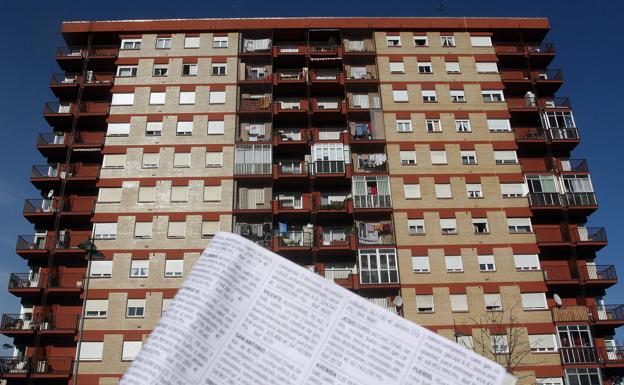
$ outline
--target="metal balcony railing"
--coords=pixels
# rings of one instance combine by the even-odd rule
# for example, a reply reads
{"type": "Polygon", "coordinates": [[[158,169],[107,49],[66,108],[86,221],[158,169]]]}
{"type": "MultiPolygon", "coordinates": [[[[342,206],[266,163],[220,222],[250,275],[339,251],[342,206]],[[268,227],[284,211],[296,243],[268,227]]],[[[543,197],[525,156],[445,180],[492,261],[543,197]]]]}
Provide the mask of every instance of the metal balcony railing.
{"type": "Polygon", "coordinates": [[[234,168],[235,175],[251,175],[266,174],[270,174],[272,166],[271,163],[235,163],[235,170],[234,168]]]}
{"type": "Polygon", "coordinates": [[[608,305],[602,305],[588,306],[591,312],[592,316],[594,322],[605,321],[624,321],[624,304],[610,304],[608,305]]]}
{"type": "Polygon", "coordinates": [[[23,214],[29,214],[50,213],[56,211],[58,207],[57,200],[53,199],[26,199],[24,205],[23,214]]]}
{"type": "Polygon", "coordinates": [[[309,166],[308,162],[302,161],[294,161],[282,160],[276,165],[278,174],[281,175],[308,175],[310,166],[309,166]]]}
{"type": "Polygon", "coordinates": [[[47,247],[46,237],[37,235],[18,235],[17,239],[16,250],[45,250],[47,247]]]}
{"type": "Polygon", "coordinates": [[[0,368],[3,368],[0,372],[0,378],[5,376],[26,375],[30,370],[30,359],[25,357],[14,357],[0,356],[0,368]]]}
{"type": "Polygon", "coordinates": [[[607,242],[607,238],[606,231],[604,227],[578,227],[578,234],[580,242],[607,242]]]}
{"type": "Polygon", "coordinates": [[[585,268],[580,268],[581,277],[586,281],[617,280],[617,275],[616,270],[614,265],[586,265],[585,268]]]}
{"type": "Polygon", "coordinates": [[[553,43],[541,42],[543,43],[539,43],[535,44],[529,43],[525,46],[526,52],[535,54],[546,53],[553,53],[555,52],[554,45],[553,43]]]}
{"type": "Polygon", "coordinates": [[[357,269],[353,268],[347,268],[327,267],[326,265],[324,272],[324,277],[330,281],[334,281],[340,279],[348,279],[350,275],[357,274],[357,269]]]}
{"type": "Polygon", "coordinates": [[[85,47],[79,46],[66,46],[62,47],[58,47],[56,53],[57,57],[85,57],[87,51],[85,47]]]}
{"type": "Polygon", "coordinates": [[[88,55],[91,57],[114,57],[118,56],[119,48],[118,46],[113,46],[103,45],[99,46],[97,45],[95,46],[91,46],[90,50],[88,51],[88,55]]]}
{"type": "Polygon", "coordinates": [[[23,375],[29,375],[33,376],[42,375],[61,375],[68,376],[72,373],[74,359],[70,357],[46,356],[40,356],[38,357],[0,357],[0,378],[5,377],[11,377],[23,375]]]}
{"type": "Polygon", "coordinates": [[[559,351],[562,363],[565,364],[595,364],[600,363],[598,353],[595,347],[561,347],[559,351]]]}
{"type": "Polygon", "coordinates": [[[326,42],[312,42],[308,45],[308,49],[310,53],[329,53],[336,52],[340,46],[336,43],[326,42]]]}
{"type": "Polygon", "coordinates": [[[568,127],[564,128],[550,128],[545,131],[549,140],[579,140],[579,135],[577,129],[572,127],[568,127]]]}
{"type": "Polygon", "coordinates": [[[588,172],[588,164],[586,159],[561,159],[560,161],[561,171],[568,172],[588,172]]]}
{"type": "Polygon", "coordinates": [[[603,364],[606,365],[616,364],[619,365],[624,364],[624,346],[607,346],[603,347],[597,347],[598,352],[603,364]]]}
{"type": "Polygon", "coordinates": [[[73,330],[77,329],[79,316],[76,314],[50,313],[45,313],[43,314],[3,314],[0,324],[0,329],[9,331],[31,330],[35,331],[58,330],[73,330]]]}
{"type": "Polygon", "coordinates": [[[345,161],[317,160],[313,164],[313,172],[316,174],[340,174],[345,172],[345,161]]]}
{"type": "Polygon", "coordinates": [[[31,170],[31,178],[56,178],[59,176],[58,169],[58,165],[34,165],[31,170]]]}
{"type": "Polygon", "coordinates": [[[557,193],[541,193],[543,192],[537,193],[532,192],[528,194],[529,202],[531,206],[544,207],[560,207],[564,205],[564,202],[562,198],[561,194],[557,193]]]}
{"type": "Polygon", "coordinates": [[[54,73],[51,75],[50,84],[53,85],[65,85],[78,84],[80,79],[80,73],[54,73]]]}
{"type": "Polygon", "coordinates": [[[19,289],[38,288],[42,288],[46,285],[47,281],[47,277],[45,274],[35,273],[11,273],[9,277],[8,289],[19,289]]]}
{"type": "Polygon", "coordinates": [[[280,247],[311,247],[313,242],[313,232],[299,231],[293,231],[277,232],[276,235],[280,247]]]}
{"type": "Polygon", "coordinates": [[[48,133],[40,133],[37,138],[37,146],[60,145],[64,145],[66,141],[66,135],[58,135],[49,131],[48,133]]]}
{"type": "Polygon", "coordinates": [[[597,202],[596,195],[592,192],[568,192],[565,194],[567,206],[596,206],[597,202]]]}
{"type": "Polygon", "coordinates": [[[355,208],[388,208],[392,207],[391,195],[353,195],[354,205],[355,208]]]}
{"type": "Polygon", "coordinates": [[[545,131],[540,128],[514,128],[514,135],[517,140],[545,140],[546,136],[545,131]]]}
{"type": "Polygon", "coordinates": [[[352,228],[348,227],[325,227],[321,230],[317,230],[317,239],[319,247],[328,246],[349,246],[351,241],[352,232],[352,228]]]}
{"type": "Polygon", "coordinates": [[[71,114],[73,111],[73,104],[71,103],[49,102],[44,103],[44,114],[48,115],[51,114],[71,114]]]}

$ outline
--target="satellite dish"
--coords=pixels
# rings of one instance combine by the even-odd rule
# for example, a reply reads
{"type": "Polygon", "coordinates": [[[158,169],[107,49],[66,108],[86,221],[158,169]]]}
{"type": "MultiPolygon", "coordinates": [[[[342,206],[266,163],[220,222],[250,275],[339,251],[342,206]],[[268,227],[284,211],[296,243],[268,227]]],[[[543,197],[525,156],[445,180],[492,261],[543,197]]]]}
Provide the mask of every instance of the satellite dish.
{"type": "Polygon", "coordinates": [[[403,306],[403,300],[401,296],[396,296],[393,302],[396,307],[400,307],[403,306]]]}
{"type": "Polygon", "coordinates": [[[47,195],[47,198],[52,198],[54,194],[54,190],[50,190],[47,195]]]}
{"type": "Polygon", "coordinates": [[[562,301],[559,295],[558,294],[554,294],[553,297],[554,301],[556,302],[557,306],[562,306],[562,301]]]}

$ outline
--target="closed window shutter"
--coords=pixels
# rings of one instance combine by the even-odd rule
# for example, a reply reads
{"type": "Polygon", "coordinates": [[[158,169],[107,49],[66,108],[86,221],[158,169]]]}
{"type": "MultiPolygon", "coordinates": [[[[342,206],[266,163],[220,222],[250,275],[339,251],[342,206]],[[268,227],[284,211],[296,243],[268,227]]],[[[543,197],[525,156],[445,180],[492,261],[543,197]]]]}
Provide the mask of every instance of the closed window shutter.
{"type": "Polygon", "coordinates": [[[204,221],[202,222],[201,235],[204,236],[210,236],[214,235],[219,231],[220,223],[219,221],[204,221]]]}
{"type": "Polygon", "coordinates": [[[498,310],[502,309],[502,303],[500,294],[484,294],[484,299],[486,306],[487,309],[494,310],[498,310]]]}
{"type": "Polygon", "coordinates": [[[446,268],[447,271],[456,272],[463,271],[463,267],[462,260],[461,256],[445,256],[445,260],[446,268]]]}
{"type": "Polygon", "coordinates": [[[95,223],[93,230],[93,238],[98,239],[113,239],[116,237],[117,227],[117,223],[95,223]]]}
{"type": "Polygon", "coordinates": [[[470,36],[471,44],[474,47],[491,47],[492,45],[491,37],[487,36],[470,36]]]}
{"type": "Polygon", "coordinates": [[[98,195],[98,203],[116,203],[120,202],[122,189],[120,188],[100,188],[98,195]]]}
{"type": "Polygon", "coordinates": [[[433,295],[416,295],[417,310],[420,312],[433,312],[434,310],[434,302],[433,295]]]}
{"type": "Polygon", "coordinates": [[[404,63],[402,62],[390,62],[390,71],[393,72],[404,72],[404,63]]]}
{"type": "Polygon", "coordinates": [[[476,65],[477,72],[482,73],[497,73],[498,71],[497,63],[493,62],[477,62],[476,65]]]}
{"type": "Polygon", "coordinates": [[[193,122],[191,121],[178,121],[177,124],[176,129],[176,133],[179,135],[189,135],[192,133],[193,129],[193,122]]]}
{"type": "Polygon", "coordinates": [[[531,351],[538,352],[554,352],[557,348],[556,339],[554,334],[532,334],[528,336],[531,351]]]}
{"type": "Polygon", "coordinates": [[[116,93],[112,95],[111,104],[111,105],[115,106],[116,105],[132,105],[134,101],[134,93],[116,93]]]}
{"type": "Polygon", "coordinates": [[[112,261],[92,261],[90,269],[90,277],[110,277],[112,273],[112,261]]]}
{"type": "Polygon", "coordinates": [[[212,104],[224,104],[225,102],[225,91],[210,91],[209,96],[209,103],[212,104]]]}
{"type": "Polygon", "coordinates": [[[528,228],[530,232],[531,226],[531,222],[530,218],[507,218],[507,221],[508,227],[519,228],[528,228]]]}
{"type": "Polygon", "coordinates": [[[186,234],[186,222],[169,222],[168,227],[168,237],[173,238],[184,238],[186,234]]]}
{"type": "Polygon", "coordinates": [[[154,202],[155,200],[155,196],[156,188],[154,187],[150,187],[146,186],[144,187],[139,187],[138,197],[138,201],[141,202],[154,202]]]}
{"type": "Polygon", "coordinates": [[[396,102],[407,102],[408,100],[408,94],[406,90],[394,90],[393,93],[393,100],[396,102]]]}
{"type": "Polygon", "coordinates": [[[503,196],[524,196],[526,191],[525,186],[523,183],[507,183],[499,185],[501,186],[501,192],[503,196]]]}
{"type": "Polygon", "coordinates": [[[490,131],[511,131],[510,121],[507,119],[489,119],[487,121],[488,123],[488,127],[490,131]]]}
{"type": "Polygon", "coordinates": [[[186,202],[188,199],[188,186],[172,186],[171,193],[171,201],[174,202],[186,202]]]}
{"type": "Polygon", "coordinates": [[[466,294],[451,294],[450,296],[451,310],[454,311],[468,311],[468,307],[467,296],[466,294]]]}
{"type": "Polygon", "coordinates": [[[494,151],[494,156],[496,163],[517,163],[517,155],[515,151],[494,151]]]}
{"type": "Polygon", "coordinates": [[[125,361],[134,360],[136,356],[137,356],[142,346],[142,341],[125,341],[123,342],[122,351],[122,360],[125,361]]]}
{"type": "Polygon", "coordinates": [[[180,92],[179,99],[179,104],[195,104],[195,97],[196,93],[193,91],[191,92],[180,92]]]}
{"type": "Polygon", "coordinates": [[[102,359],[103,349],[103,342],[90,342],[82,341],[79,346],[79,361],[98,361],[102,359]]]}
{"type": "Polygon", "coordinates": [[[189,153],[174,153],[174,162],[173,166],[176,167],[189,167],[190,165],[191,158],[191,154],[189,153]]]}
{"type": "Polygon", "coordinates": [[[404,187],[404,192],[405,198],[420,198],[421,196],[420,185],[418,184],[405,184],[404,187]]]}
{"type": "Polygon", "coordinates": [[[456,232],[457,228],[456,223],[456,219],[450,218],[449,219],[443,218],[445,219],[440,219],[440,225],[442,229],[454,229],[456,232]]]}
{"type": "Polygon", "coordinates": [[[123,168],[125,167],[126,159],[126,154],[107,154],[105,155],[104,156],[103,163],[103,167],[108,168],[123,168]]]}
{"type": "Polygon", "coordinates": [[[432,164],[445,164],[447,163],[446,152],[444,151],[430,151],[431,159],[432,164]]]}
{"type": "Polygon", "coordinates": [[[451,184],[435,184],[435,190],[437,199],[438,198],[452,198],[451,188],[451,184]]]}
{"type": "Polygon", "coordinates": [[[150,95],[149,104],[154,105],[160,105],[165,104],[166,97],[166,93],[164,92],[151,92],[150,95]]]}
{"type": "Polygon", "coordinates": [[[184,260],[166,260],[165,269],[165,276],[182,276],[183,274],[184,260]]]}
{"type": "Polygon", "coordinates": [[[224,121],[209,121],[208,124],[208,134],[224,134],[224,121]]]}
{"type": "Polygon", "coordinates": [[[158,134],[162,132],[163,123],[161,122],[147,122],[146,127],[146,133],[154,135],[154,134],[158,134]]]}
{"type": "Polygon", "coordinates": [[[125,136],[129,135],[130,127],[130,123],[109,123],[107,127],[107,131],[106,135],[109,136],[125,136]]]}
{"type": "Polygon", "coordinates": [[[137,222],[135,223],[135,227],[134,236],[137,238],[150,238],[152,234],[152,230],[153,224],[152,222],[137,222]]]}
{"type": "Polygon", "coordinates": [[[493,255],[478,255],[478,264],[481,265],[494,265],[495,267],[495,260],[493,255]]]}
{"type": "Polygon", "coordinates": [[[460,67],[459,62],[446,62],[445,64],[445,68],[447,72],[456,72],[456,73],[460,72],[460,67]]]}
{"type": "Polygon", "coordinates": [[[199,48],[200,44],[200,37],[185,37],[184,44],[184,48],[199,48]]]}
{"type": "Polygon", "coordinates": [[[85,305],[85,312],[88,316],[95,317],[99,316],[102,317],[107,313],[108,305],[108,300],[86,300],[85,305]]]}
{"type": "Polygon", "coordinates": [[[429,260],[428,256],[413,256],[412,259],[413,271],[416,272],[430,272],[430,267],[429,260]]]}
{"type": "Polygon", "coordinates": [[[222,152],[207,152],[206,155],[206,165],[207,167],[211,167],[220,166],[222,163],[222,152]]]}
{"type": "Polygon", "coordinates": [[[158,167],[159,161],[159,154],[157,153],[144,153],[143,156],[142,161],[142,165],[145,169],[146,168],[158,167]]]}
{"type": "Polygon", "coordinates": [[[522,293],[521,296],[523,308],[527,310],[536,309],[547,309],[548,307],[545,295],[545,293],[522,293]]]}
{"type": "Polygon", "coordinates": [[[514,261],[516,269],[521,270],[539,270],[540,268],[539,258],[537,254],[528,254],[526,255],[514,255],[514,261]]]}
{"type": "Polygon", "coordinates": [[[204,186],[204,190],[203,199],[205,201],[221,201],[221,186],[204,186]]]}

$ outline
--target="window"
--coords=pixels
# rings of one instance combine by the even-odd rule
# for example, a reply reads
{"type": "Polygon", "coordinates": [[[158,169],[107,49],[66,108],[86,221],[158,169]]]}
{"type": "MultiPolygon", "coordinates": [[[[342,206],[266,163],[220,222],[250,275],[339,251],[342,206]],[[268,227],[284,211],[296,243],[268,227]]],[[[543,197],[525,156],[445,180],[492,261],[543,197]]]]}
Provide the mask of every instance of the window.
{"type": "Polygon", "coordinates": [[[508,228],[510,233],[528,233],[532,232],[532,227],[530,218],[507,218],[507,222],[508,228]]]}
{"type": "Polygon", "coordinates": [[[220,135],[224,134],[224,121],[220,120],[210,120],[212,121],[208,121],[208,132],[207,130],[208,135],[220,135]]]}
{"type": "Polygon", "coordinates": [[[201,234],[202,238],[215,236],[214,235],[219,231],[220,227],[220,222],[218,221],[203,221],[202,224],[201,230],[201,234]]]}
{"type": "Polygon", "coordinates": [[[156,187],[146,186],[141,186],[139,187],[138,196],[138,202],[154,202],[155,200],[156,187]]]}
{"type": "Polygon", "coordinates": [[[435,193],[437,198],[440,199],[448,199],[452,198],[451,185],[449,184],[435,184],[435,193]]]}
{"type": "Polygon", "coordinates": [[[120,48],[123,50],[137,50],[141,48],[141,39],[122,39],[120,48]]]}
{"type": "Polygon", "coordinates": [[[214,36],[213,39],[213,43],[212,47],[215,48],[227,48],[228,46],[228,37],[226,36],[214,36]]]}
{"type": "Polygon", "coordinates": [[[471,336],[467,336],[463,335],[461,336],[457,336],[456,338],[457,342],[459,345],[471,350],[474,350],[474,344],[473,337],[471,336]]]}
{"type": "Polygon", "coordinates": [[[395,62],[391,61],[389,64],[390,72],[393,73],[403,73],[405,72],[404,67],[404,62],[395,62]]]}
{"type": "Polygon", "coordinates": [[[483,196],[482,188],[481,184],[466,184],[466,189],[468,198],[482,198],[483,196]]]}
{"type": "Polygon", "coordinates": [[[438,102],[437,101],[437,95],[435,90],[422,90],[421,93],[423,102],[428,103],[438,102]]]}
{"type": "Polygon", "coordinates": [[[163,105],[165,104],[166,94],[165,92],[150,92],[149,104],[152,105],[163,105]]]}
{"type": "Polygon", "coordinates": [[[521,293],[522,306],[524,310],[541,310],[548,309],[548,306],[545,293],[521,293]]]}
{"type": "Polygon", "coordinates": [[[565,375],[566,379],[565,384],[576,385],[602,385],[601,377],[599,369],[591,368],[585,369],[565,369],[565,375]]]}
{"type": "Polygon", "coordinates": [[[408,95],[407,90],[393,90],[393,101],[396,102],[408,102],[408,95]]]}
{"type": "Polygon", "coordinates": [[[191,159],[191,153],[187,152],[176,152],[175,154],[174,152],[173,167],[176,168],[186,168],[190,167],[191,159]]]}
{"type": "Polygon", "coordinates": [[[474,47],[491,47],[492,45],[491,37],[489,36],[470,36],[471,44],[474,47]]]}
{"type": "Polygon", "coordinates": [[[467,132],[471,132],[470,120],[455,120],[455,125],[457,133],[458,132],[466,133],[467,132]]]}
{"type": "Polygon", "coordinates": [[[566,111],[559,111],[557,112],[546,112],[544,118],[547,128],[574,128],[576,127],[572,112],[566,111]]]}
{"type": "Polygon", "coordinates": [[[129,65],[125,66],[118,66],[116,76],[119,77],[135,77],[137,76],[138,66],[134,65],[129,65]]]}
{"type": "Polygon", "coordinates": [[[446,271],[449,272],[463,272],[463,265],[461,256],[457,256],[445,256],[445,261],[446,271]]]}
{"type": "Polygon", "coordinates": [[[505,198],[511,198],[522,197],[526,194],[526,189],[524,183],[504,183],[500,185],[501,189],[502,197],[505,198]]]}
{"type": "Polygon", "coordinates": [[[123,341],[122,352],[122,361],[131,361],[135,359],[139,352],[142,346],[142,341],[123,341]]]}
{"type": "Polygon", "coordinates": [[[134,101],[134,93],[114,93],[112,96],[111,102],[111,106],[126,106],[133,105],[134,101]]]}
{"type": "Polygon", "coordinates": [[[424,219],[408,219],[408,231],[410,235],[420,235],[425,234],[425,228],[424,219]]]}
{"type": "Polygon", "coordinates": [[[211,72],[213,76],[222,76],[226,75],[226,71],[227,65],[224,63],[214,63],[211,65],[212,71],[213,72],[211,72]]]}
{"type": "Polygon", "coordinates": [[[558,193],[558,184],[556,180],[554,175],[526,175],[526,181],[529,192],[540,193],[558,193]]]}
{"type": "Polygon", "coordinates": [[[428,46],[428,40],[427,36],[415,36],[413,37],[414,41],[414,45],[417,47],[423,47],[428,46]]]}
{"type": "Polygon", "coordinates": [[[478,258],[479,270],[483,272],[486,271],[495,271],[496,269],[494,256],[492,255],[478,255],[478,258]]]}
{"type": "MultiPolygon", "coordinates": [[[[563,378],[559,377],[555,377],[549,378],[547,377],[539,378],[540,377],[536,378],[536,385],[564,385],[563,378]]],[[[596,384],[591,384],[594,385],[598,385],[596,384]]]]}
{"type": "Polygon", "coordinates": [[[484,294],[485,305],[487,311],[502,311],[502,304],[501,297],[499,293],[495,293],[497,294],[484,294]]]}
{"type": "Polygon", "coordinates": [[[386,40],[388,48],[389,47],[397,47],[401,46],[401,40],[400,36],[386,36],[386,40]]]}
{"type": "Polygon", "coordinates": [[[477,62],[476,65],[476,69],[478,73],[499,73],[498,69],[497,64],[496,62],[477,62]]]}
{"type": "Polygon", "coordinates": [[[422,313],[433,313],[434,311],[434,302],[433,295],[416,295],[417,312],[422,313]]]}
{"type": "Polygon", "coordinates": [[[360,283],[365,284],[390,283],[399,283],[396,249],[385,248],[383,249],[358,249],[360,274],[360,283]]]}
{"type": "Polygon", "coordinates": [[[222,152],[206,152],[206,167],[221,167],[222,163],[222,152]]]}
{"type": "Polygon", "coordinates": [[[162,77],[167,76],[168,72],[168,64],[154,64],[153,69],[153,76],[158,77],[162,77]]]}
{"type": "Polygon", "coordinates": [[[447,159],[445,150],[432,150],[431,152],[430,150],[431,162],[433,164],[447,164],[447,159]]]}
{"type": "Polygon", "coordinates": [[[495,334],[490,336],[491,344],[491,349],[492,353],[497,354],[505,354],[509,353],[509,348],[507,335],[497,335],[495,334]]]}
{"type": "Polygon", "coordinates": [[[403,119],[398,119],[397,118],[396,123],[397,132],[411,132],[412,130],[412,125],[411,120],[403,119]]]}
{"type": "Polygon", "coordinates": [[[166,260],[165,265],[165,269],[164,276],[167,277],[183,277],[184,260],[180,259],[176,260],[166,260]]]}
{"type": "Polygon", "coordinates": [[[144,317],[145,311],[145,299],[128,299],[127,302],[126,317],[131,318],[140,318],[144,317]]]}
{"type": "Polygon", "coordinates": [[[210,91],[209,96],[209,104],[224,104],[225,102],[225,91],[210,91]]]}
{"type": "Polygon", "coordinates": [[[171,38],[157,38],[156,41],[156,49],[170,49],[171,47],[171,38]]]}
{"type": "Polygon", "coordinates": [[[85,303],[85,318],[107,318],[108,300],[94,300],[88,299],[85,303]]]}
{"type": "Polygon", "coordinates": [[[173,221],[168,223],[168,235],[167,233],[168,238],[185,238],[186,234],[186,222],[184,221],[173,221]]]}
{"type": "Polygon", "coordinates": [[[517,164],[518,162],[516,151],[498,151],[494,150],[494,156],[496,164],[517,164]]]}
{"type": "Polygon", "coordinates": [[[146,169],[157,168],[158,168],[159,164],[159,153],[145,153],[143,154],[142,163],[142,168],[146,169]]]}
{"type": "Polygon", "coordinates": [[[98,197],[97,202],[100,203],[119,203],[121,200],[121,196],[122,188],[100,188],[98,193],[98,197]]]}
{"type": "Polygon", "coordinates": [[[457,234],[457,228],[456,219],[454,218],[441,218],[440,221],[440,225],[442,233],[443,234],[457,234]]]}
{"type": "Polygon", "coordinates": [[[90,274],[89,274],[91,278],[110,278],[112,275],[112,261],[92,261],[90,268],[90,274]]]}
{"type": "Polygon", "coordinates": [[[428,256],[412,256],[412,258],[413,272],[418,273],[429,273],[430,271],[430,267],[429,260],[428,256]]]}
{"type": "Polygon", "coordinates": [[[427,119],[426,122],[426,128],[427,132],[442,132],[441,123],[439,119],[427,119]]]}
{"type": "MultiPolygon", "coordinates": [[[[581,174],[576,174],[574,175],[563,175],[563,181],[566,192],[580,193],[589,193],[594,192],[590,176],[581,174]]],[[[562,161],[563,164],[566,161],[562,161]]]]}
{"type": "Polygon", "coordinates": [[[117,223],[95,223],[93,229],[93,239],[99,240],[114,239],[116,238],[117,228],[117,223]]]}
{"type": "Polygon", "coordinates": [[[426,74],[431,73],[433,72],[431,62],[418,62],[418,72],[422,74],[426,74]]]}
{"type": "Polygon", "coordinates": [[[79,345],[79,353],[78,357],[79,361],[101,361],[103,352],[103,342],[92,342],[82,341],[79,345]]]}
{"type": "Polygon", "coordinates": [[[212,201],[216,202],[221,201],[221,186],[204,186],[203,199],[205,201],[212,201]]]}
{"type": "Polygon", "coordinates": [[[504,99],[503,91],[501,90],[486,90],[481,92],[482,96],[483,102],[487,103],[494,102],[502,102],[506,99],[504,99]]]}
{"type": "Polygon", "coordinates": [[[181,91],[179,95],[179,104],[182,105],[190,105],[195,104],[196,95],[195,91],[181,91]]]}
{"type": "Polygon", "coordinates": [[[450,90],[451,101],[454,103],[461,103],[466,102],[466,99],[464,90],[450,90]]]}
{"type": "Polygon", "coordinates": [[[184,43],[184,48],[199,48],[200,46],[200,37],[198,36],[185,36],[184,43]]]}
{"type": "Polygon", "coordinates": [[[187,202],[188,200],[188,186],[172,186],[171,189],[170,201],[173,202],[187,202]]]}
{"type": "Polygon", "coordinates": [[[455,41],[453,36],[440,36],[442,48],[443,47],[454,47],[455,45],[455,41]]]}
{"type": "Polygon", "coordinates": [[[522,254],[514,255],[514,262],[516,270],[522,271],[533,270],[540,270],[539,258],[537,254],[528,254],[526,255],[522,254]]]}
{"type": "Polygon", "coordinates": [[[416,152],[414,151],[400,151],[400,157],[401,165],[412,165],[416,164],[416,152]]]}
{"type": "Polygon", "coordinates": [[[492,132],[498,132],[511,131],[510,121],[507,119],[488,119],[487,121],[489,130],[492,132]]]}
{"type": "Polygon", "coordinates": [[[476,152],[474,151],[460,151],[460,155],[462,163],[462,164],[467,165],[472,165],[477,164],[476,156],[476,152]]]}
{"type": "Polygon", "coordinates": [[[135,222],[134,237],[134,238],[143,239],[149,239],[151,238],[153,222],[135,222]]]}
{"type": "Polygon", "coordinates": [[[450,297],[451,308],[452,312],[465,312],[469,310],[468,307],[467,295],[465,294],[451,294],[450,297]]]}
{"type": "Polygon", "coordinates": [[[406,199],[417,199],[421,198],[421,194],[420,185],[418,184],[404,184],[404,194],[406,199]]]}
{"type": "Polygon", "coordinates": [[[196,76],[198,73],[198,68],[197,64],[191,63],[184,63],[182,66],[182,75],[185,76],[196,76]]]}
{"type": "Polygon", "coordinates": [[[456,74],[461,72],[459,62],[445,62],[445,68],[447,73],[452,74],[456,74]]]}
{"type": "Polygon", "coordinates": [[[188,136],[192,135],[193,127],[193,122],[191,121],[178,121],[176,127],[176,135],[181,136],[188,136]]]}
{"type": "Polygon", "coordinates": [[[162,132],[163,124],[163,122],[147,122],[146,127],[145,135],[148,136],[161,136],[162,132]]]}
{"type": "Polygon", "coordinates": [[[148,277],[149,269],[149,260],[133,260],[131,261],[130,272],[130,277],[139,277],[143,278],[148,277]]]}
{"type": "Polygon", "coordinates": [[[473,230],[475,234],[487,234],[489,233],[489,229],[488,222],[486,218],[473,218],[472,220],[473,230]]]}
{"type": "Polygon", "coordinates": [[[107,168],[111,169],[113,168],[117,169],[121,169],[125,167],[126,158],[126,154],[105,154],[103,160],[103,168],[107,168]]]}
{"type": "Polygon", "coordinates": [[[554,334],[534,334],[528,336],[530,349],[533,352],[554,352],[557,350],[556,339],[554,334]]]}

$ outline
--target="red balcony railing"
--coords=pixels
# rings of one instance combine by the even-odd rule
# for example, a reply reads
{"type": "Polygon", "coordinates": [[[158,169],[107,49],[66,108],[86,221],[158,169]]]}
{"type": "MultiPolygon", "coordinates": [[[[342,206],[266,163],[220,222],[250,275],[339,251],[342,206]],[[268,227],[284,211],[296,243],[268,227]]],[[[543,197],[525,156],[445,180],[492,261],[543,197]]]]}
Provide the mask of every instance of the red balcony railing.
{"type": "Polygon", "coordinates": [[[557,282],[578,281],[580,280],[585,282],[600,281],[616,281],[617,277],[616,268],[612,265],[580,265],[576,270],[566,266],[560,265],[562,266],[544,266],[543,269],[545,282],[557,282]]]}
{"type": "Polygon", "coordinates": [[[74,361],[72,357],[44,356],[34,358],[20,357],[0,357],[0,366],[2,369],[0,372],[0,378],[10,378],[30,376],[36,378],[44,378],[49,376],[58,377],[58,376],[69,377],[72,373],[74,361]]]}
{"type": "Polygon", "coordinates": [[[33,289],[38,288],[69,289],[78,289],[82,288],[82,282],[84,278],[84,274],[80,273],[55,273],[50,276],[46,273],[11,273],[9,280],[8,289],[33,289]]]}
{"type": "Polygon", "coordinates": [[[61,330],[77,330],[78,324],[79,314],[49,313],[42,314],[3,314],[0,324],[0,330],[5,333],[17,332],[30,330],[34,331],[61,330]]]}
{"type": "Polygon", "coordinates": [[[110,102],[106,101],[91,101],[89,102],[81,102],[78,107],[78,113],[83,114],[108,114],[110,107],[110,102]]]}
{"type": "Polygon", "coordinates": [[[67,135],[58,135],[54,133],[50,132],[40,133],[37,138],[37,146],[63,146],[67,144],[69,136],[67,135]]]}

